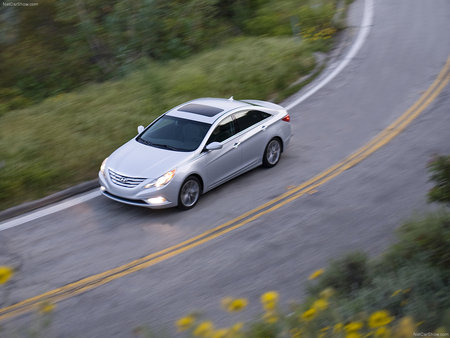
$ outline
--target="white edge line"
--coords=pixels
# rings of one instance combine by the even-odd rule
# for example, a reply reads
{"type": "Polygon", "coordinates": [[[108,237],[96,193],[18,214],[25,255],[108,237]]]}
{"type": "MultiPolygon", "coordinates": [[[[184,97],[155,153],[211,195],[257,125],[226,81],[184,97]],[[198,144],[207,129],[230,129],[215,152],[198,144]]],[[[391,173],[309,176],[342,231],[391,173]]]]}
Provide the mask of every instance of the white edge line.
{"type": "Polygon", "coordinates": [[[350,50],[344,58],[340,63],[332,72],[316,85],[296,100],[285,107],[287,110],[291,109],[299,104],[308,98],[322,88],[341,72],[345,68],[358,52],[365,41],[370,31],[372,25],[373,19],[373,14],[374,0],[365,0],[365,4],[363,17],[360,30],[356,39],[350,50]]]}
{"type": "Polygon", "coordinates": [[[56,204],[51,206],[45,207],[36,211],[17,217],[5,222],[0,223],[0,231],[6,230],[31,221],[66,209],[94,198],[101,195],[100,190],[96,189],[83,195],[72,198],[56,204]]]}
{"type": "MultiPolygon", "coordinates": [[[[371,28],[373,20],[373,14],[374,0],[365,0],[364,12],[360,30],[354,43],[348,53],[336,68],[326,77],[316,85],[289,105],[284,108],[291,109],[299,104],[308,98],[322,88],[341,72],[345,68],[358,52],[364,43],[371,28]]],[[[83,195],[72,198],[54,205],[37,210],[2,223],[0,223],[0,231],[6,230],[34,220],[66,209],[100,196],[102,194],[96,189],[83,195]]]]}

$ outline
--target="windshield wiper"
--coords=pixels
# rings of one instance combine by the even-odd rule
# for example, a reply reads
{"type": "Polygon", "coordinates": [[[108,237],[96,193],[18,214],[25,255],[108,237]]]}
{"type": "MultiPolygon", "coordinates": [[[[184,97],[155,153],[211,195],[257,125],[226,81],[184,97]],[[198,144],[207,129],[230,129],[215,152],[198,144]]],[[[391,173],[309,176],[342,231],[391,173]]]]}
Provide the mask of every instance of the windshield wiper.
{"type": "Polygon", "coordinates": [[[154,143],[149,142],[150,145],[153,146],[167,149],[177,151],[181,150],[180,149],[169,145],[164,144],[160,144],[154,143]]]}
{"type": "Polygon", "coordinates": [[[138,138],[138,142],[140,142],[144,144],[160,148],[162,148],[177,151],[181,151],[181,149],[165,144],[162,144],[154,143],[150,141],[146,140],[142,138],[138,138]]]}
{"type": "Polygon", "coordinates": [[[152,145],[152,144],[151,142],[144,139],[140,137],[136,140],[139,140],[137,141],[147,145],[152,145]]]}

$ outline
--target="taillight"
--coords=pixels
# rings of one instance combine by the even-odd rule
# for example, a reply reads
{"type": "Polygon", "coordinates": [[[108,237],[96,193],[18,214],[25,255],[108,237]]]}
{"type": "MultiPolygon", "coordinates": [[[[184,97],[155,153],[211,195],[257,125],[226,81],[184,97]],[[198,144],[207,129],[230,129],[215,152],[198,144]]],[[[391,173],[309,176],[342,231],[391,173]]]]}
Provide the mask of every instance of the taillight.
{"type": "Polygon", "coordinates": [[[290,122],[290,115],[288,114],[282,118],[282,121],[289,122],[290,122]]]}

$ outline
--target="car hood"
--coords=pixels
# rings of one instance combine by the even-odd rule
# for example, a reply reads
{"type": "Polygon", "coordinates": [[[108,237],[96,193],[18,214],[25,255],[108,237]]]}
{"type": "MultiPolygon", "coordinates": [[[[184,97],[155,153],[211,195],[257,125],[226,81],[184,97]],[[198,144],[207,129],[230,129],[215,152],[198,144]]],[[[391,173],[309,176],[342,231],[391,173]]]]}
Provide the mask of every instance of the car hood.
{"type": "Polygon", "coordinates": [[[154,147],[140,143],[133,139],[128,142],[113,152],[106,163],[106,167],[120,174],[132,177],[151,178],[158,178],[166,172],[175,168],[192,156],[192,152],[180,152],[164,149],[154,147]]]}

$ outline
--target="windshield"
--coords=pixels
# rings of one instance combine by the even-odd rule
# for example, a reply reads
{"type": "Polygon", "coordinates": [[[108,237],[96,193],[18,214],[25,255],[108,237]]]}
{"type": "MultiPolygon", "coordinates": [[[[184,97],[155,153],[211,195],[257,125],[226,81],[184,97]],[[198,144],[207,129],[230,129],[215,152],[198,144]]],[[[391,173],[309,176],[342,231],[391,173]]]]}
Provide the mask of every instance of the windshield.
{"type": "Polygon", "coordinates": [[[137,138],[138,142],[152,146],[177,151],[192,151],[198,148],[205,136],[211,125],[206,123],[199,122],[180,118],[164,115],[154,123],[137,138]]]}

